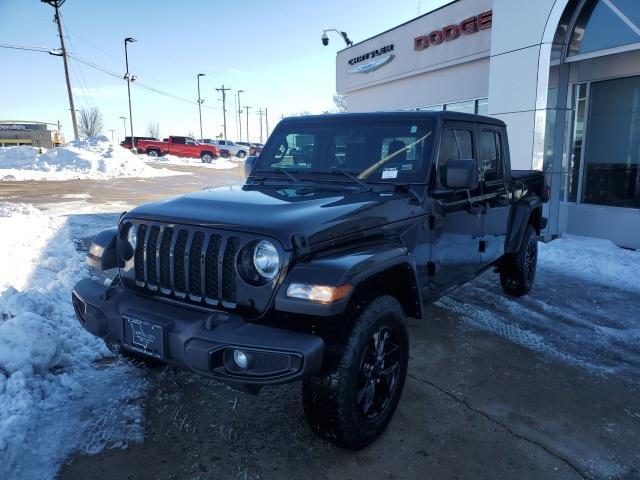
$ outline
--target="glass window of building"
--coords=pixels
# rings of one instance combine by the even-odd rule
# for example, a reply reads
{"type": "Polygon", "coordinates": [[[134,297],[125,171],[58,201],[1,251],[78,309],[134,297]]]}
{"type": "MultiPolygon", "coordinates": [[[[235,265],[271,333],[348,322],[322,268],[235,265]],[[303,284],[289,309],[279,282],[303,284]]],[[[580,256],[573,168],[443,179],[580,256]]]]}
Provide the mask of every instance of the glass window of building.
{"type": "Polygon", "coordinates": [[[587,54],[618,47],[627,46],[638,44],[640,49],[640,2],[636,0],[589,0],[582,9],[570,38],[568,56],[587,54]]]}
{"type": "Polygon", "coordinates": [[[488,115],[488,98],[483,98],[476,100],[476,113],[480,115],[488,115]]]}
{"type": "Polygon", "coordinates": [[[437,104],[439,105],[434,105],[422,107],[418,107],[417,110],[420,111],[442,111],[443,109],[443,105],[441,104],[437,104]]]}
{"type": "Polygon", "coordinates": [[[623,207],[640,208],[640,76],[629,77],[592,83],[587,124],[587,139],[584,155],[583,190],[583,202],[593,204],[623,207]]]}
{"type": "Polygon", "coordinates": [[[474,100],[467,101],[445,104],[445,111],[450,111],[464,113],[471,113],[471,114],[475,113],[475,108],[476,108],[474,100]]]}

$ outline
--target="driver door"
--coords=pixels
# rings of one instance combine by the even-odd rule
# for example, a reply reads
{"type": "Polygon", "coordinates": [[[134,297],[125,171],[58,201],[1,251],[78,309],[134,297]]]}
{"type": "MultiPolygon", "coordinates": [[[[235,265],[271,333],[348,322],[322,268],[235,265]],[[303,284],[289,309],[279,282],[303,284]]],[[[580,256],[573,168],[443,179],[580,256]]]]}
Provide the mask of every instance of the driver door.
{"type": "Polygon", "coordinates": [[[431,291],[440,290],[464,281],[469,278],[481,268],[481,254],[479,250],[479,242],[481,234],[481,210],[476,207],[473,200],[479,193],[478,189],[471,191],[456,191],[446,187],[447,161],[454,159],[476,159],[475,137],[476,133],[475,123],[448,123],[444,127],[437,155],[436,177],[432,183],[432,194],[437,200],[434,214],[429,221],[432,232],[432,242],[430,260],[428,267],[429,287],[431,291]]]}

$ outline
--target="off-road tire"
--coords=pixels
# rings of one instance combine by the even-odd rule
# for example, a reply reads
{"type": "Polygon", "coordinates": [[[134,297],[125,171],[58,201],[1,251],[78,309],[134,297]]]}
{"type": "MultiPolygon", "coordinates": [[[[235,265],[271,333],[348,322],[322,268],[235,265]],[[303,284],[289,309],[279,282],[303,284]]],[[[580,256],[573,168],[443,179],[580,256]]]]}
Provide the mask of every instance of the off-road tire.
{"type": "Polygon", "coordinates": [[[246,152],[242,150],[240,150],[239,152],[238,150],[237,157],[241,159],[242,159],[246,157],[246,152]]]}
{"type": "Polygon", "coordinates": [[[527,294],[531,289],[534,283],[537,264],[538,249],[536,232],[533,227],[529,225],[524,235],[519,251],[514,253],[508,254],[503,257],[500,267],[500,281],[504,292],[513,297],[519,297],[527,294]]]}
{"type": "MultiPolygon", "coordinates": [[[[409,339],[404,311],[397,300],[390,296],[381,296],[371,302],[363,309],[343,347],[338,350],[325,373],[307,378],[303,381],[302,398],[305,415],[312,431],[320,437],[340,447],[352,450],[359,450],[369,445],[385,430],[393,415],[399,402],[406,377],[409,347],[409,339]],[[397,349],[389,352],[380,368],[379,373],[389,368],[383,368],[386,362],[397,364],[397,375],[394,381],[395,388],[387,396],[379,415],[373,418],[366,418],[358,399],[360,383],[367,368],[366,360],[372,345],[378,350],[374,340],[374,334],[381,331],[394,331],[386,337],[392,337],[391,346],[397,341],[397,349]]],[[[373,401],[378,388],[384,389],[390,385],[373,380],[374,390],[373,401]]],[[[384,394],[377,397],[386,398],[384,394]]],[[[378,335],[378,343],[382,335],[378,335]]]]}
{"type": "Polygon", "coordinates": [[[201,161],[204,163],[212,163],[214,157],[211,153],[207,152],[203,152],[201,155],[201,161]]]}

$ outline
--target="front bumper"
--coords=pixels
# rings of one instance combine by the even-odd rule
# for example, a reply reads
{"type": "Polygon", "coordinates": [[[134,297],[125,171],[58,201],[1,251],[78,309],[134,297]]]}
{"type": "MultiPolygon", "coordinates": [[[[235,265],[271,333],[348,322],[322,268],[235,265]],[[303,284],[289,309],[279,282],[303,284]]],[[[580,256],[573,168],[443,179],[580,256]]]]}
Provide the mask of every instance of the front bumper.
{"type": "Polygon", "coordinates": [[[190,369],[200,374],[220,380],[238,387],[253,387],[292,382],[315,373],[320,369],[324,351],[324,343],[322,339],[314,335],[245,322],[240,316],[221,312],[203,312],[162,302],[138,295],[120,286],[106,287],[96,282],[86,279],[77,283],[72,290],[72,300],[77,317],[86,330],[108,342],[121,345],[125,348],[141,351],[125,341],[125,318],[133,318],[161,326],[164,333],[161,360],[171,365],[190,369]],[[241,370],[232,361],[232,352],[237,349],[247,353],[252,361],[248,368],[241,370]]]}

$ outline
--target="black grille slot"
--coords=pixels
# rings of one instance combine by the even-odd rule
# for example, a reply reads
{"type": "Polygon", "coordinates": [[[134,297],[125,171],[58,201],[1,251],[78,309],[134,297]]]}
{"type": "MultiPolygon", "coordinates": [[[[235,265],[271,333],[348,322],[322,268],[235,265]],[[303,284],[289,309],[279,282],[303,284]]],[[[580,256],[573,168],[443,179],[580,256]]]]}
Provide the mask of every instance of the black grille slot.
{"type": "Polygon", "coordinates": [[[221,236],[216,234],[212,234],[209,241],[205,257],[205,296],[207,299],[216,300],[219,298],[218,287],[218,269],[219,255],[221,243],[221,236]]]}
{"type": "Polygon", "coordinates": [[[228,238],[224,253],[223,262],[223,293],[222,298],[224,302],[235,303],[236,301],[236,285],[235,262],[237,252],[240,240],[237,236],[228,238]]]}
{"type": "Polygon", "coordinates": [[[147,230],[147,226],[143,224],[138,227],[137,234],[135,256],[135,276],[136,282],[143,283],[145,282],[144,273],[144,243],[146,235],[147,230]]]}
{"type": "Polygon", "coordinates": [[[160,231],[160,226],[152,226],[149,235],[149,239],[146,246],[147,279],[147,283],[158,286],[158,282],[156,264],[156,252],[160,231]]]}
{"type": "Polygon", "coordinates": [[[170,253],[174,230],[169,227],[164,230],[162,237],[160,249],[160,284],[161,288],[168,290],[172,289],[171,280],[170,253]]]}
{"type": "Polygon", "coordinates": [[[175,291],[179,292],[186,293],[186,283],[184,259],[185,255],[187,241],[189,235],[187,230],[179,230],[176,241],[174,252],[174,271],[175,291]]]}
{"type": "Polygon", "coordinates": [[[190,294],[200,297],[202,296],[203,292],[201,281],[201,255],[205,236],[203,232],[195,232],[189,251],[189,286],[190,294]]]}

